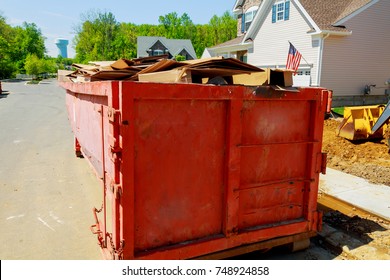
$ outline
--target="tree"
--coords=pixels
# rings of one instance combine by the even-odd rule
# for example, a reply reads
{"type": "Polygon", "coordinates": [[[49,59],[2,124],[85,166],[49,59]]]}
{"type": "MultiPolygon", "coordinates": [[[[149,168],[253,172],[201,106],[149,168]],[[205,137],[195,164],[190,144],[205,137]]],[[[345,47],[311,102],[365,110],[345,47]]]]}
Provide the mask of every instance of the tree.
{"type": "Polygon", "coordinates": [[[56,68],[54,72],[50,71],[52,73],[53,73],[59,69],[65,70],[64,69],[70,68],[70,67],[73,63],[73,59],[71,58],[65,58],[60,55],[58,55],[57,58],[45,58],[52,61],[52,63],[55,67],[56,68]]]}
{"type": "Polygon", "coordinates": [[[25,63],[25,67],[24,65],[27,74],[32,76],[35,77],[42,72],[42,63],[40,59],[34,54],[28,54],[25,63]]]}
{"type": "MultiPolygon", "coordinates": [[[[24,72],[24,66],[27,55],[31,54],[35,54],[39,58],[43,58],[46,50],[44,43],[45,38],[43,37],[39,28],[33,23],[28,23],[24,22],[21,26],[11,27],[4,24],[4,18],[1,30],[1,43],[3,48],[1,52],[6,56],[6,61],[8,60],[12,62],[14,71],[24,72]]],[[[12,73],[8,73],[9,76],[12,73]]]]}
{"type": "Polygon", "coordinates": [[[166,36],[164,28],[160,25],[142,24],[140,25],[138,25],[136,29],[137,34],[137,38],[139,36],[166,36]]]}
{"type": "Polygon", "coordinates": [[[208,24],[202,25],[195,25],[186,12],[180,16],[175,12],[170,13],[164,16],[160,16],[158,25],[143,24],[137,25],[130,23],[117,23],[114,16],[110,13],[92,12],[83,16],[83,21],[81,25],[76,28],[76,35],[74,41],[76,48],[76,61],[83,63],[96,60],[115,60],[121,58],[134,58],[137,54],[137,36],[162,36],[171,39],[191,39],[198,58],[201,56],[205,48],[216,45],[236,37],[236,21],[229,12],[225,12],[221,17],[213,16],[208,24]]]}
{"type": "Polygon", "coordinates": [[[56,64],[54,59],[44,58],[46,59],[41,59],[41,70],[40,74],[43,73],[56,73],[59,68],[60,67],[56,64]]]}
{"type": "Polygon", "coordinates": [[[196,31],[195,35],[192,40],[192,43],[194,47],[196,53],[199,58],[203,53],[204,49],[207,47],[213,46],[215,41],[211,39],[209,28],[209,25],[196,25],[196,31]]]}
{"type": "Polygon", "coordinates": [[[16,70],[15,64],[12,59],[12,44],[11,44],[13,36],[13,30],[11,26],[6,23],[6,19],[0,14],[0,79],[8,78],[11,77],[16,70]]]}
{"type": "Polygon", "coordinates": [[[26,72],[28,75],[32,75],[34,79],[43,74],[56,73],[59,67],[56,63],[56,59],[52,58],[44,57],[46,58],[39,58],[34,54],[29,54],[26,59],[25,64],[25,68],[26,72]]]}
{"type": "Polygon", "coordinates": [[[114,46],[114,43],[118,35],[119,25],[112,13],[91,12],[84,16],[86,20],[80,26],[76,28],[76,35],[74,39],[74,43],[76,47],[76,60],[84,63],[95,60],[111,60],[118,59],[114,46]]]}
{"type": "Polygon", "coordinates": [[[42,35],[40,30],[35,23],[29,23],[23,22],[22,26],[18,26],[14,28],[15,34],[13,41],[14,48],[13,49],[13,59],[17,61],[23,61],[26,59],[28,54],[35,54],[39,58],[43,58],[46,51],[44,42],[45,38],[42,35]]]}
{"type": "Polygon", "coordinates": [[[172,12],[164,16],[159,16],[159,23],[164,31],[164,36],[171,39],[191,39],[194,34],[196,29],[194,24],[186,12],[180,18],[176,12],[172,12]]]}
{"type": "Polygon", "coordinates": [[[227,11],[221,16],[220,20],[220,24],[219,28],[220,40],[218,43],[220,43],[233,39],[237,36],[237,22],[235,18],[227,11]]]}
{"type": "Polygon", "coordinates": [[[181,20],[176,12],[172,12],[164,16],[160,16],[159,18],[159,22],[162,26],[164,29],[165,36],[172,39],[180,38],[182,34],[181,34],[180,30],[181,20]]]}
{"type": "Polygon", "coordinates": [[[216,45],[227,41],[232,39],[236,37],[237,33],[237,24],[235,19],[231,16],[229,12],[225,12],[221,17],[214,15],[209,22],[209,33],[211,36],[211,38],[213,45],[216,45]]]}
{"type": "Polygon", "coordinates": [[[175,58],[176,61],[185,61],[186,59],[186,57],[182,55],[176,55],[175,58]]]}
{"type": "Polygon", "coordinates": [[[115,39],[113,43],[113,52],[115,57],[120,58],[125,58],[129,59],[137,57],[137,27],[135,24],[127,23],[121,23],[118,30],[118,35],[115,39]]]}

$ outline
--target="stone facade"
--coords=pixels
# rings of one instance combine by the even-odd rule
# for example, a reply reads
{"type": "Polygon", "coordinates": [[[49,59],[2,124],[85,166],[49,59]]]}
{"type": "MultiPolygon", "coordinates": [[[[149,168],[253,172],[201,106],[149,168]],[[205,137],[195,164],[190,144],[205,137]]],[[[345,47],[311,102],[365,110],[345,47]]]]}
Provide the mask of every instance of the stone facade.
{"type": "MultiPolygon", "coordinates": [[[[263,0],[244,0],[243,2],[242,9],[242,13],[245,13],[250,7],[255,6],[259,6],[260,8],[260,5],[263,0]]],[[[242,34],[241,30],[242,18],[242,14],[239,14],[237,18],[237,36],[241,36],[242,34]]]]}

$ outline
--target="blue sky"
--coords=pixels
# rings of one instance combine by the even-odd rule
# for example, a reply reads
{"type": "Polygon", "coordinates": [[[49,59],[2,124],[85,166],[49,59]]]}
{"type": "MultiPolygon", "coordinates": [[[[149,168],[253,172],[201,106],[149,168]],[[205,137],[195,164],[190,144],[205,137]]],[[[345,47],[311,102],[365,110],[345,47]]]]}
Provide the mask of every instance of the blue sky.
{"type": "Polygon", "coordinates": [[[41,0],[37,1],[31,0],[0,0],[0,12],[6,19],[7,23],[13,26],[21,25],[24,21],[30,23],[35,23],[46,38],[46,43],[47,53],[51,56],[57,57],[58,53],[57,48],[54,43],[55,39],[61,37],[69,40],[68,54],[69,58],[74,56],[74,51],[71,44],[74,34],[74,27],[81,23],[81,15],[86,14],[90,11],[94,11],[109,12],[113,13],[118,22],[131,22],[137,24],[149,23],[150,24],[158,24],[158,17],[173,12],[177,12],[179,16],[186,12],[195,24],[207,24],[213,15],[221,16],[226,10],[231,11],[236,1],[232,0],[152,0],[145,1],[123,0],[60,0],[41,0]]]}

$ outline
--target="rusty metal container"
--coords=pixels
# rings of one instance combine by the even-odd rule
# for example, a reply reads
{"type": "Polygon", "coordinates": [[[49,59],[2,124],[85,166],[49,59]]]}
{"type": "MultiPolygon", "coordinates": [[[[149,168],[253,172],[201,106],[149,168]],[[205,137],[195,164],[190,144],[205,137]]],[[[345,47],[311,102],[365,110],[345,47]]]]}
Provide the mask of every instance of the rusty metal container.
{"type": "Polygon", "coordinates": [[[298,244],[302,240],[307,240],[321,229],[321,214],[317,210],[317,196],[320,172],[325,172],[326,156],[321,152],[323,125],[329,91],[321,88],[302,88],[290,91],[266,87],[227,86],[106,81],[79,84],[71,83],[61,83],[67,92],[66,101],[70,122],[74,131],[76,153],[89,160],[102,182],[102,209],[94,209],[96,223],[91,228],[96,235],[107,259],[174,259],[219,258],[272,247],[284,244],[298,244]]]}

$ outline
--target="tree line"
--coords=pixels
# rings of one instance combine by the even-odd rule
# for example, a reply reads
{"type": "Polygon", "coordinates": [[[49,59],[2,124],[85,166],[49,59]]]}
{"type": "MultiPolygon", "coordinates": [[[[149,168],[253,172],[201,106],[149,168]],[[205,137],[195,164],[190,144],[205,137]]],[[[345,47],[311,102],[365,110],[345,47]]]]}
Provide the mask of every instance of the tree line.
{"type": "Polygon", "coordinates": [[[55,73],[60,68],[64,68],[66,64],[71,66],[72,60],[70,59],[65,59],[61,57],[53,58],[46,55],[45,39],[41,31],[35,23],[29,23],[25,22],[20,26],[13,27],[6,22],[6,18],[0,14],[0,79],[5,79],[14,77],[16,73],[23,74],[31,74],[35,75],[46,72],[47,73],[55,73]]]}
{"type": "Polygon", "coordinates": [[[65,59],[61,57],[53,58],[46,55],[45,38],[36,24],[24,22],[21,26],[13,27],[6,22],[6,18],[0,14],[0,79],[10,78],[17,73],[35,74],[42,72],[56,72],[57,69],[62,68],[73,63],[87,63],[91,61],[116,60],[120,58],[130,59],[137,57],[137,36],[161,36],[170,39],[190,39],[199,58],[206,47],[210,47],[232,39],[236,37],[237,30],[236,19],[227,11],[221,16],[214,15],[207,24],[194,24],[190,17],[185,13],[179,16],[175,11],[164,16],[160,16],[157,25],[147,24],[138,25],[131,23],[118,22],[112,12],[96,12],[92,11],[81,16],[81,22],[75,29],[75,35],[73,43],[76,53],[75,59],[65,59]]]}
{"type": "Polygon", "coordinates": [[[170,39],[190,39],[194,47],[197,56],[200,57],[206,47],[210,47],[229,40],[235,38],[237,34],[237,23],[233,16],[227,11],[220,17],[215,15],[211,18],[208,24],[194,24],[190,17],[185,13],[180,16],[175,12],[170,13],[164,16],[159,16],[159,25],[144,24],[138,25],[131,23],[120,23],[116,21],[115,16],[111,13],[90,13],[84,16],[83,23],[76,28],[76,35],[73,42],[76,52],[76,60],[80,62],[96,61],[101,60],[115,60],[119,58],[125,58],[129,59],[137,57],[137,36],[161,36],[170,39]]]}

